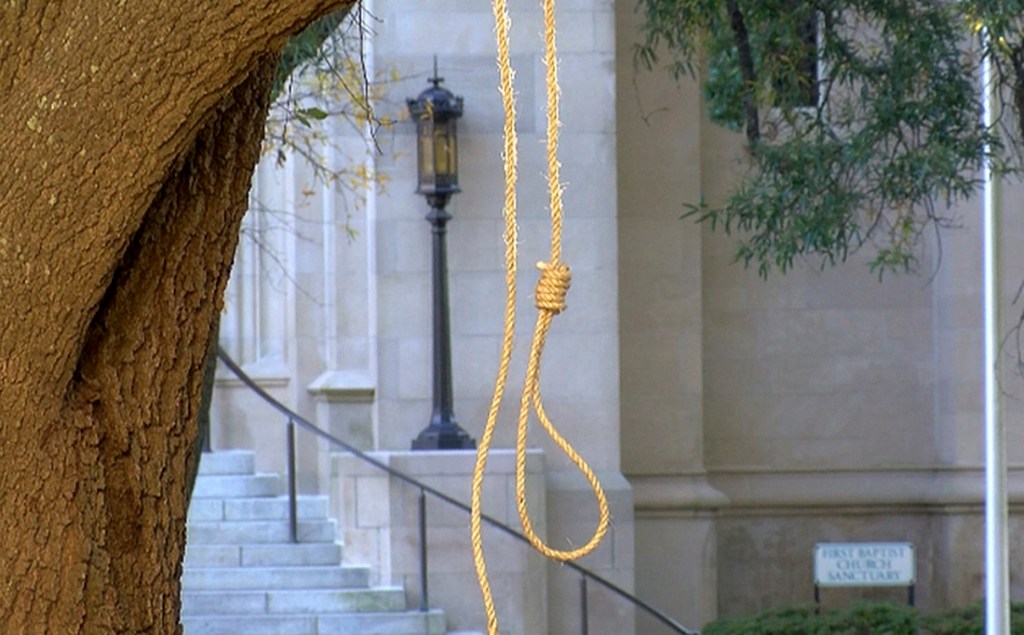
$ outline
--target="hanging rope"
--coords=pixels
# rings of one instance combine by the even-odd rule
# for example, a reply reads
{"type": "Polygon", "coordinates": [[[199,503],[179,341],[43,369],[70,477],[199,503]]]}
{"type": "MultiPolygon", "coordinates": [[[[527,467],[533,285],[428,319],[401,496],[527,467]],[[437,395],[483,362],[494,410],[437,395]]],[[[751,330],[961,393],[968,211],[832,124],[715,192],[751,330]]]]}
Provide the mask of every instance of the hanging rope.
{"type": "MultiPolygon", "coordinates": [[[[565,299],[571,280],[569,267],[561,260],[563,207],[558,156],[559,130],[559,88],[557,70],[554,0],[543,0],[547,102],[547,153],[551,222],[551,254],[549,262],[538,263],[540,278],[534,295],[538,313],[519,410],[516,445],[516,487],[517,507],[524,533],[535,548],[547,557],[561,561],[574,560],[590,553],[598,546],[607,531],[610,519],[606,496],[596,476],[585,460],[557,430],[544,409],[540,386],[541,361],[548,331],[553,317],[565,309],[565,299]],[[591,485],[598,505],[599,519],[593,535],[585,545],[577,549],[561,550],[550,547],[535,532],[529,514],[526,493],[526,441],[531,405],[543,428],[564,454],[575,464],[591,485]]],[[[474,561],[487,618],[487,635],[498,635],[498,621],[488,577],[482,542],[482,483],[498,414],[506,385],[512,353],[515,321],[518,228],[517,223],[517,146],[515,104],[509,49],[511,23],[506,0],[493,0],[500,91],[504,111],[503,158],[505,183],[504,222],[506,285],[504,329],[498,373],[485,427],[479,443],[472,481],[471,506],[471,536],[474,561]]]]}

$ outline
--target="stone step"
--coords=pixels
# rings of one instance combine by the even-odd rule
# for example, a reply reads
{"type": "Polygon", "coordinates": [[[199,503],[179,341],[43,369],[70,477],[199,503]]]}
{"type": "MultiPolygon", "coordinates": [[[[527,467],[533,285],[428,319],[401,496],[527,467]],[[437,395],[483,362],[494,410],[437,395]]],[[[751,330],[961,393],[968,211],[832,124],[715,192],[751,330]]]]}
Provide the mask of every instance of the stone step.
{"type": "Polygon", "coordinates": [[[426,612],[410,611],[391,613],[361,613],[338,615],[319,615],[318,620],[319,633],[329,633],[333,635],[444,635],[446,631],[446,621],[444,613],[438,609],[426,612]]]}
{"type": "Polygon", "coordinates": [[[259,616],[216,616],[182,617],[183,635],[317,635],[317,617],[312,615],[300,616],[275,616],[261,615],[259,616]]]}
{"type": "Polygon", "coordinates": [[[285,482],[276,474],[255,474],[253,452],[232,451],[204,454],[188,515],[188,539],[182,577],[182,614],[183,635],[445,635],[445,618],[442,611],[405,611],[405,591],[399,587],[369,588],[370,570],[366,567],[341,566],[342,548],[336,541],[336,522],[329,518],[329,499],[325,496],[301,496],[297,502],[299,543],[289,543],[288,499],[281,495],[285,482]]]}
{"type": "Polygon", "coordinates": [[[255,473],[254,460],[254,452],[245,450],[231,450],[227,451],[204,452],[201,456],[198,475],[206,475],[251,474],[255,473]]]}
{"type": "MultiPolygon", "coordinates": [[[[266,497],[246,498],[193,498],[189,507],[188,516],[189,521],[246,520],[286,520],[289,516],[289,500],[285,495],[271,498],[266,497]]],[[[297,511],[299,519],[326,519],[328,515],[328,496],[308,496],[304,495],[297,498],[297,511]]]]}
{"type": "MultiPolygon", "coordinates": [[[[425,613],[410,611],[389,613],[326,614],[317,616],[200,616],[183,618],[184,635],[320,635],[328,633],[332,635],[445,635],[445,617],[441,611],[432,610],[425,613]]],[[[461,635],[483,635],[465,633],[461,635]]]]}
{"type": "Polygon", "coordinates": [[[395,586],[369,589],[324,589],[236,591],[232,592],[214,591],[182,591],[182,616],[209,616],[279,614],[316,614],[331,613],[404,611],[404,590],[395,586]]]}
{"type": "Polygon", "coordinates": [[[217,567],[207,568],[185,567],[182,578],[182,584],[188,591],[282,589],[347,589],[368,587],[369,579],[369,569],[365,567],[336,566],[262,567],[217,567]]]}
{"type": "MultiPolygon", "coordinates": [[[[289,523],[280,521],[198,521],[189,523],[187,527],[187,540],[189,544],[213,544],[234,545],[254,543],[289,543],[289,523]]],[[[298,538],[299,543],[333,543],[336,538],[335,520],[306,520],[297,522],[298,538]]]]}
{"type": "Polygon", "coordinates": [[[243,545],[221,544],[189,544],[186,548],[184,563],[186,567],[258,567],[281,566],[314,566],[337,565],[341,562],[342,549],[340,544],[324,542],[320,543],[247,544],[243,545]]]}
{"type": "Polygon", "coordinates": [[[379,587],[374,589],[356,590],[294,590],[276,591],[268,593],[268,601],[267,608],[269,613],[330,613],[353,612],[393,612],[405,610],[405,596],[404,589],[400,587],[379,587]]]}
{"type": "Polygon", "coordinates": [[[282,493],[281,477],[276,474],[249,474],[247,475],[213,475],[197,478],[192,495],[193,499],[218,498],[275,497],[282,493]]]}

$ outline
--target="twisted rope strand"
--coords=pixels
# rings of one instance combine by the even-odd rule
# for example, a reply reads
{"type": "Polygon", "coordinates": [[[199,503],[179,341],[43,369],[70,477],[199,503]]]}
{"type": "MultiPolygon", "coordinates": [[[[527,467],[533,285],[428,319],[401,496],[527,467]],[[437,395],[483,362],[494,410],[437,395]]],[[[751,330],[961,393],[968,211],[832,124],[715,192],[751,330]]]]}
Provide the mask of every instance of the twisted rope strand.
{"type": "MultiPolygon", "coordinates": [[[[544,409],[540,386],[541,360],[552,318],[566,308],[565,300],[571,279],[569,267],[561,262],[563,209],[558,150],[560,126],[554,0],[543,0],[547,102],[547,152],[551,221],[551,259],[549,263],[537,263],[541,273],[534,295],[538,313],[520,405],[516,442],[516,487],[517,507],[524,533],[534,548],[546,556],[561,561],[574,560],[590,553],[598,546],[609,528],[610,516],[606,496],[597,477],[585,460],[557,430],[544,409]],[[531,404],[541,425],[554,442],[580,470],[593,490],[599,508],[599,520],[593,534],[584,546],[575,549],[561,550],[550,547],[535,532],[528,510],[526,491],[526,448],[529,415],[531,404]]],[[[493,0],[499,79],[504,115],[504,136],[503,157],[505,181],[505,202],[504,206],[506,286],[504,329],[499,367],[487,420],[478,448],[472,481],[471,506],[471,535],[474,563],[487,617],[488,635],[498,635],[498,622],[484,556],[481,528],[482,514],[482,485],[486,464],[507,379],[512,352],[515,317],[518,227],[516,206],[517,154],[513,76],[509,53],[510,19],[506,0],[493,0]]]]}
{"type": "Polygon", "coordinates": [[[502,99],[504,118],[503,141],[503,163],[505,183],[503,216],[505,249],[506,293],[503,338],[498,372],[485,426],[478,448],[471,486],[471,539],[474,564],[487,618],[487,635],[498,635],[498,622],[483,551],[482,528],[482,487],[489,449],[492,442],[498,414],[508,375],[512,352],[515,323],[516,281],[518,229],[516,218],[517,138],[515,127],[515,102],[513,86],[514,73],[510,64],[509,41],[510,20],[506,0],[493,0],[497,46],[497,62],[499,73],[499,89],[502,99]]]}
{"type": "Polygon", "coordinates": [[[548,168],[548,184],[552,225],[551,238],[551,263],[556,266],[561,263],[562,223],[563,210],[562,195],[563,188],[560,176],[560,163],[558,159],[558,151],[561,125],[559,116],[560,108],[560,88],[557,70],[558,66],[556,46],[555,0],[543,0],[544,33],[545,47],[544,61],[546,72],[546,82],[547,104],[546,115],[547,133],[546,144],[548,168]]]}

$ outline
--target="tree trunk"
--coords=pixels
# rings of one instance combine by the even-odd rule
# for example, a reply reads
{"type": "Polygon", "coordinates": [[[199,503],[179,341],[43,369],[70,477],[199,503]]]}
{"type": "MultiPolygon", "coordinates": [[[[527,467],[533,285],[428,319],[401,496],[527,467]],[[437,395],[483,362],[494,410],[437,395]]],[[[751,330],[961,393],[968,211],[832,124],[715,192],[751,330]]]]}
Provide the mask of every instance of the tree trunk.
{"type": "Polygon", "coordinates": [[[0,565],[0,622],[7,633],[170,633],[177,632],[180,565],[184,547],[187,468],[193,443],[200,382],[214,317],[218,314],[260,141],[268,91],[280,48],[289,35],[340,4],[339,0],[142,2],[13,0],[0,8],[0,144],[0,347],[0,565]]]}

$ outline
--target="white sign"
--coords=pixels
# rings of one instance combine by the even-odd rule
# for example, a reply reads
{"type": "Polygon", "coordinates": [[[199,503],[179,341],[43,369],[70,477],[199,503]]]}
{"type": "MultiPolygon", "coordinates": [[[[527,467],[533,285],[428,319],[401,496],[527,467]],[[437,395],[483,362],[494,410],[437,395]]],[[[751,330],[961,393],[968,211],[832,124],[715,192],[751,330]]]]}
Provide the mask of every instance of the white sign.
{"type": "Polygon", "coordinates": [[[816,585],[823,587],[912,586],[915,581],[915,569],[914,548],[911,543],[819,543],[815,547],[814,569],[816,585]]]}

